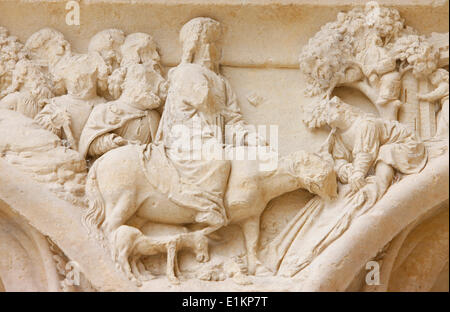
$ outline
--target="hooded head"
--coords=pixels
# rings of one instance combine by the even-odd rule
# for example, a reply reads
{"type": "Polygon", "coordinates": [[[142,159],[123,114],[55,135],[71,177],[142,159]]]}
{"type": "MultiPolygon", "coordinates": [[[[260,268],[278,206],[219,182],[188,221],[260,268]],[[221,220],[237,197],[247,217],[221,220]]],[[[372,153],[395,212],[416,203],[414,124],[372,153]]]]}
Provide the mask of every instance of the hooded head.
{"type": "Polygon", "coordinates": [[[121,99],[126,99],[132,105],[142,110],[155,109],[159,107],[165,99],[167,84],[166,80],[157,72],[156,72],[144,64],[134,64],[126,67],[121,85],[122,95],[121,99]]]}
{"type": "Polygon", "coordinates": [[[221,56],[220,42],[222,34],[222,28],[219,22],[215,21],[214,19],[203,17],[199,17],[191,20],[184,25],[181,30],[179,39],[183,46],[182,63],[199,63],[213,70],[218,70],[219,63],[221,56]]]}
{"type": "Polygon", "coordinates": [[[122,57],[121,66],[126,66],[132,64],[157,64],[159,67],[160,57],[158,51],[157,46],[153,39],[149,34],[143,33],[134,33],[127,36],[121,48],[121,53],[122,57]]]}

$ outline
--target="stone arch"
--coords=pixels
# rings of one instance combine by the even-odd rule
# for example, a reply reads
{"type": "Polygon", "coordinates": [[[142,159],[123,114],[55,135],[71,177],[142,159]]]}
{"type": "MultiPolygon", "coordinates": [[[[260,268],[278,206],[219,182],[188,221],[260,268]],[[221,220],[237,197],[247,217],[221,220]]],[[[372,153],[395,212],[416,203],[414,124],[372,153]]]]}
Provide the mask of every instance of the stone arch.
{"type": "Polygon", "coordinates": [[[13,212],[7,204],[0,200],[0,248],[2,256],[0,260],[0,274],[1,282],[0,289],[11,291],[59,291],[59,280],[55,262],[54,261],[46,238],[25,221],[21,216],[13,212]]]}

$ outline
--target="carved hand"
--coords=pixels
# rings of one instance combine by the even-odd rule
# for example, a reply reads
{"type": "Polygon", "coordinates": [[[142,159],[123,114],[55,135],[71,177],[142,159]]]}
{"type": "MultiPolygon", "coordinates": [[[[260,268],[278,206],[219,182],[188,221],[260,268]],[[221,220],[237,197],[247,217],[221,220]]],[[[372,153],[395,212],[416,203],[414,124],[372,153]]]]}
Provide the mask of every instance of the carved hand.
{"type": "Polygon", "coordinates": [[[51,123],[52,122],[54,127],[57,128],[61,128],[64,126],[70,126],[71,120],[71,119],[68,113],[64,110],[57,110],[59,111],[52,115],[51,123]]]}
{"type": "Polygon", "coordinates": [[[349,183],[353,192],[356,192],[363,187],[366,183],[365,179],[364,174],[358,171],[356,171],[351,175],[349,179],[349,183]]]}
{"type": "Polygon", "coordinates": [[[128,144],[128,141],[119,136],[117,136],[113,139],[113,143],[117,145],[118,146],[123,146],[128,144]]]}
{"type": "Polygon", "coordinates": [[[342,183],[349,183],[349,176],[350,178],[352,171],[353,173],[353,168],[352,164],[348,163],[340,167],[337,173],[339,178],[342,183]]]}

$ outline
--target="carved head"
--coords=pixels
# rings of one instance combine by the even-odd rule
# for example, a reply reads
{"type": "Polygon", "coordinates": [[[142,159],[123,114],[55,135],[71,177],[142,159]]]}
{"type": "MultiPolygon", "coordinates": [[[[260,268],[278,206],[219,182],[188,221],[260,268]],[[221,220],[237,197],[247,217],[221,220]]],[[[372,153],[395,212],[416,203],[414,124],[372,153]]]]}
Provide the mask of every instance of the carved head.
{"type": "Polygon", "coordinates": [[[39,101],[41,108],[46,104],[46,100],[52,98],[54,95],[52,91],[52,84],[47,75],[43,73],[40,66],[33,62],[25,59],[19,61],[16,65],[13,74],[12,87],[13,91],[27,91],[32,94],[35,99],[39,101]]]}
{"type": "Polygon", "coordinates": [[[304,151],[299,151],[288,155],[290,156],[284,158],[285,164],[288,174],[292,175],[297,181],[299,188],[303,188],[326,199],[330,199],[337,196],[337,182],[336,175],[334,171],[334,167],[332,163],[317,155],[308,153],[304,151]]]}
{"type": "Polygon", "coordinates": [[[111,72],[118,67],[122,59],[121,53],[120,49],[125,39],[125,35],[123,31],[116,29],[107,29],[102,31],[101,31],[92,37],[89,43],[88,50],[90,53],[95,52],[99,54],[105,62],[109,68],[111,72]]]}
{"type": "Polygon", "coordinates": [[[92,61],[87,54],[71,56],[64,65],[65,66],[60,67],[58,72],[61,76],[67,89],[68,94],[76,98],[86,100],[97,95],[97,66],[92,61]]]}
{"type": "Polygon", "coordinates": [[[192,63],[197,61],[210,68],[210,69],[217,70],[221,55],[219,44],[222,34],[222,28],[219,22],[215,21],[214,19],[203,17],[199,17],[191,20],[182,27],[179,38],[183,46],[182,63],[192,63]]]}
{"type": "Polygon", "coordinates": [[[366,4],[365,9],[365,17],[367,25],[374,30],[375,30],[376,34],[382,38],[392,37],[396,37],[401,29],[403,28],[404,22],[401,18],[398,10],[393,9],[379,6],[379,4],[375,1],[371,1],[366,4]]]}
{"type": "Polygon", "coordinates": [[[131,101],[133,105],[137,105],[141,109],[154,109],[160,106],[165,97],[167,88],[167,82],[160,74],[144,64],[134,64],[123,68],[124,74],[124,78],[121,88],[123,97],[131,101]]]}
{"type": "Polygon", "coordinates": [[[35,33],[29,37],[25,44],[25,48],[30,59],[34,61],[43,66],[52,66],[56,64],[61,58],[63,56],[71,53],[71,47],[69,42],[65,39],[63,34],[51,28],[44,28],[35,33]]]}
{"type": "Polygon", "coordinates": [[[326,118],[328,125],[334,128],[347,129],[351,125],[353,121],[364,113],[358,109],[352,106],[345,103],[338,97],[334,96],[331,100],[327,101],[326,118]]]}
{"type": "Polygon", "coordinates": [[[127,36],[121,48],[121,53],[122,57],[121,66],[126,66],[132,64],[153,64],[157,65],[157,69],[160,70],[159,68],[160,56],[157,49],[157,46],[153,39],[149,34],[143,33],[134,33],[127,36]]]}

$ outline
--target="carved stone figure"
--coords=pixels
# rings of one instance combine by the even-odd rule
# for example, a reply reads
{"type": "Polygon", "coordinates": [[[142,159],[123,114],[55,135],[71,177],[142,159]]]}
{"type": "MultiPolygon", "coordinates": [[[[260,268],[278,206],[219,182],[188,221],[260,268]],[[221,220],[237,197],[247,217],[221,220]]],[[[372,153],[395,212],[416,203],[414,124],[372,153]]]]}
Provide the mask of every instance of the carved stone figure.
{"type": "Polygon", "coordinates": [[[141,33],[133,33],[126,36],[125,40],[121,47],[122,61],[121,59],[120,66],[122,67],[133,64],[144,64],[153,65],[160,70],[160,56],[157,50],[157,46],[153,39],[149,34],[141,33]]]}
{"type": "MultiPolygon", "coordinates": [[[[270,199],[288,191],[306,187],[316,193],[332,197],[334,193],[334,172],[330,171],[326,162],[308,155],[296,154],[294,161],[294,173],[286,168],[286,162],[278,164],[282,168],[266,177],[281,179],[283,187],[279,190],[273,187],[274,181],[269,183],[275,194],[262,186],[258,180],[262,178],[254,168],[257,162],[234,163],[228,160],[219,160],[181,158],[176,143],[177,135],[173,130],[174,125],[185,125],[192,129],[191,121],[198,121],[206,132],[201,134],[200,148],[207,144],[218,144],[220,149],[225,142],[220,132],[214,133],[213,129],[220,128],[227,124],[245,132],[240,138],[245,145],[250,141],[234,95],[226,81],[212,70],[218,70],[218,52],[214,45],[220,30],[219,23],[207,18],[197,18],[187,23],[181,31],[181,39],[185,46],[183,62],[170,73],[170,86],[157,141],[146,148],[119,148],[97,160],[90,170],[87,190],[90,201],[90,209],[86,216],[86,225],[95,229],[100,227],[112,246],[117,231],[134,216],[166,224],[183,224],[202,223],[208,225],[201,232],[208,235],[230,221],[242,223],[247,245],[250,274],[255,272],[257,260],[256,250],[259,234],[259,222],[261,213],[270,199]],[[257,194],[247,191],[244,195],[238,190],[243,187],[247,188],[254,183],[257,194]],[[123,176],[116,188],[111,184],[118,176],[123,176]],[[232,173],[233,163],[235,172],[246,172],[245,178],[232,173]],[[310,173],[301,164],[310,164],[314,170],[310,173]],[[125,176],[131,180],[123,184],[125,176]],[[113,176],[102,176],[109,171],[113,176]],[[307,174],[312,174],[312,178],[306,178],[307,174]],[[248,196],[255,197],[250,202],[248,196]],[[103,187],[106,180],[109,186],[103,187]],[[107,169],[114,167],[114,172],[107,169]],[[298,178],[291,182],[293,176],[298,178]],[[250,183],[251,176],[255,181],[250,183]],[[244,185],[239,179],[244,179],[244,185]]],[[[123,269],[127,268],[128,256],[118,260],[123,269]]],[[[182,150],[181,156],[188,157],[192,150],[189,144],[186,150],[182,150]]],[[[239,140],[237,134],[230,139],[239,140]]]]}
{"type": "Polygon", "coordinates": [[[433,44],[438,36],[430,37],[420,36],[411,27],[406,27],[398,11],[394,9],[382,7],[376,2],[371,1],[366,4],[364,9],[356,8],[348,12],[339,14],[337,21],[326,24],[302,49],[300,56],[300,68],[309,81],[305,90],[307,95],[322,98],[329,98],[336,87],[348,87],[361,91],[373,104],[382,118],[401,121],[413,128],[421,139],[429,139],[435,135],[436,121],[434,106],[427,102],[418,99],[417,94],[424,93],[429,89],[427,77],[440,66],[444,66],[447,62],[442,43],[433,44]]]}
{"type": "Polygon", "coordinates": [[[346,232],[351,224],[357,218],[369,212],[386,192],[393,182],[396,172],[407,175],[421,172],[427,163],[428,158],[425,146],[408,127],[396,121],[381,119],[366,114],[343,102],[337,96],[323,103],[322,112],[327,123],[333,129],[323,147],[322,153],[327,154],[334,160],[334,169],[341,183],[338,197],[332,201],[324,201],[317,197],[310,200],[276,238],[263,251],[267,265],[273,272],[291,277],[308,267],[322,252],[346,232]],[[327,220],[324,224],[314,220],[327,220]]]}
{"type": "Polygon", "coordinates": [[[365,179],[370,169],[374,167],[377,187],[376,193],[377,199],[384,194],[392,182],[396,170],[403,174],[419,173],[427,163],[427,155],[425,147],[407,127],[395,121],[390,121],[368,116],[344,103],[339,98],[335,97],[329,101],[326,110],[327,125],[336,129],[332,138],[330,152],[335,162],[335,170],[341,182],[350,185],[352,191],[356,192],[366,184],[365,179]]]}
{"type": "Polygon", "coordinates": [[[170,282],[174,284],[179,284],[180,282],[177,276],[180,272],[177,259],[177,252],[183,248],[191,249],[196,255],[197,261],[202,262],[209,260],[208,243],[208,238],[199,232],[188,233],[185,228],[181,228],[182,233],[173,235],[167,235],[157,238],[153,238],[143,234],[141,231],[134,227],[123,225],[118,228],[114,235],[113,256],[130,279],[135,281],[138,285],[142,285],[142,281],[154,278],[145,268],[141,260],[142,257],[160,254],[167,253],[167,257],[166,274],[170,282]]]}
{"type": "Polygon", "coordinates": [[[368,77],[369,83],[376,88],[380,90],[375,104],[380,110],[380,114],[384,117],[391,120],[397,120],[397,113],[401,103],[399,99],[401,88],[401,75],[396,70],[396,59],[390,55],[387,50],[383,47],[384,44],[378,34],[373,33],[367,38],[368,43],[365,50],[361,54],[360,58],[362,58],[362,70],[365,76],[368,77]]]}
{"type": "MultiPolygon", "coordinates": [[[[86,189],[90,202],[90,207],[85,216],[85,223],[89,229],[95,231],[100,230],[111,243],[111,248],[116,249],[113,242],[120,228],[134,218],[142,218],[156,223],[180,225],[198,223],[198,211],[190,206],[189,200],[196,201],[200,200],[184,192],[185,186],[180,183],[176,169],[166,157],[163,146],[151,144],[147,146],[128,146],[115,149],[98,159],[90,169],[86,189]],[[176,197],[179,193],[184,196],[184,201],[179,201],[176,197]]],[[[260,216],[269,201],[279,195],[301,188],[305,188],[326,198],[335,196],[336,188],[336,178],[331,165],[317,156],[302,152],[298,152],[280,160],[276,169],[271,172],[261,172],[257,161],[246,161],[240,160],[232,161],[232,171],[227,184],[224,202],[229,222],[240,224],[243,230],[247,245],[249,273],[254,274],[257,263],[256,249],[259,236],[260,216]]],[[[129,253],[123,250],[117,253],[123,257],[118,259],[122,269],[126,271],[129,253]]],[[[206,235],[211,232],[211,228],[205,228],[200,231],[206,235]]],[[[139,277],[140,272],[132,272],[139,277]]],[[[197,196],[205,196],[199,192],[197,196]]]]}
{"type": "Polygon", "coordinates": [[[120,48],[123,43],[125,39],[125,35],[123,31],[116,29],[107,29],[99,32],[91,38],[88,48],[89,53],[98,53],[105,62],[108,68],[108,72],[111,73],[120,65],[122,58],[120,48]]]}
{"type": "Polygon", "coordinates": [[[159,114],[155,109],[159,107],[163,102],[165,98],[166,83],[162,76],[157,72],[148,69],[146,65],[138,64],[126,67],[126,77],[122,85],[123,89],[121,97],[116,101],[98,105],[92,111],[81,135],[79,151],[84,157],[89,156],[93,158],[97,158],[112,149],[121,146],[131,143],[147,144],[153,141],[156,135],[160,118],[159,114]]]}
{"type": "Polygon", "coordinates": [[[437,123],[437,127],[436,136],[441,137],[448,138],[449,132],[449,124],[448,120],[449,116],[449,71],[442,69],[438,69],[430,75],[431,84],[437,88],[429,93],[418,95],[419,99],[431,102],[438,101],[441,107],[441,109],[438,114],[437,123]]]}
{"type": "Polygon", "coordinates": [[[67,88],[68,94],[58,97],[52,98],[50,102],[34,119],[44,128],[56,134],[61,138],[66,139],[72,149],[78,150],[78,145],[81,134],[84,127],[94,106],[106,101],[97,95],[97,67],[91,63],[91,58],[87,55],[77,55],[69,58],[65,64],[61,73],[65,87],[67,88]]]}
{"type": "MultiPolygon", "coordinates": [[[[150,35],[142,33],[135,33],[127,36],[120,49],[120,53],[116,51],[115,61],[121,60],[120,67],[112,61],[116,68],[108,78],[109,95],[119,100],[95,108],[90,117],[81,136],[80,149],[80,154],[96,158],[113,148],[124,145],[130,142],[145,144],[152,142],[155,138],[159,123],[160,115],[156,109],[161,107],[167,95],[167,83],[161,74],[160,60],[155,43],[150,35]]],[[[119,42],[121,37],[119,32],[109,30],[109,32],[102,32],[98,34],[91,40],[91,44],[97,39],[108,33],[116,34],[115,45],[119,42]]],[[[117,50],[116,45],[110,49],[117,50]]]]}
{"type": "Polygon", "coordinates": [[[34,118],[50,100],[54,95],[52,91],[52,83],[48,78],[41,70],[40,66],[28,60],[22,60],[17,63],[13,72],[12,80],[12,84],[8,92],[9,94],[2,99],[0,99],[0,108],[13,110],[17,111],[30,118],[34,118]]]}
{"type": "MultiPolygon", "coordinates": [[[[219,64],[221,52],[219,44],[222,29],[219,23],[211,18],[194,18],[184,25],[180,32],[180,40],[183,45],[183,52],[181,64],[169,72],[170,86],[157,137],[165,146],[168,158],[175,167],[185,188],[183,193],[190,197],[189,201],[182,193],[178,200],[198,212],[196,218],[197,222],[205,223],[217,230],[228,222],[223,203],[223,198],[231,168],[229,160],[190,160],[195,150],[207,145],[217,145],[221,150],[223,144],[240,145],[249,145],[248,131],[239,109],[236,98],[228,82],[219,72],[219,64]],[[185,126],[189,131],[190,141],[198,140],[198,146],[179,146],[180,134],[174,125],[185,126]],[[193,131],[194,123],[198,123],[201,133],[193,131]],[[226,136],[229,141],[224,139],[226,125],[230,134],[226,136]],[[236,142],[239,138],[232,133],[240,133],[242,142],[236,142]]],[[[261,141],[252,144],[265,143],[261,141]]]]}
{"type": "Polygon", "coordinates": [[[378,97],[374,104],[380,109],[380,114],[385,118],[392,120],[397,120],[397,112],[402,103],[399,99],[401,88],[401,75],[397,70],[396,58],[385,47],[396,40],[403,27],[403,22],[397,11],[386,8],[382,8],[375,2],[368,2],[365,7],[366,21],[370,29],[367,39],[367,44],[364,50],[357,55],[356,58],[361,58],[362,64],[362,71],[369,81],[370,85],[379,90],[378,97]]]}
{"type": "Polygon", "coordinates": [[[120,48],[125,39],[125,35],[123,31],[116,29],[106,29],[95,34],[90,40],[88,48],[88,54],[94,59],[100,73],[98,83],[99,88],[98,93],[101,96],[109,100],[116,99],[108,91],[108,78],[120,65],[122,58],[120,48]]]}
{"type": "Polygon", "coordinates": [[[51,28],[43,28],[30,36],[25,43],[25,50],[30,60],[43,68],[44,72],[48,74],[51,81],[53,81],[55,95],[63,95],[66,90],[59,72],[59,67],[65,64],[72,55],[71,44],[65,39],[63,34],[56,30],[51,28]]]}
{"type": "MultiPolygon", "coordinates": [[[[153,39],[149,34],[141,33],[133,33],[126,36],[124,42],[120,48],[121,58],[120,67],[114,70],[109,79],[108,85],[110,94],[115,98],[119,97],[121,93],[120,85],[125,76],[127,67],[134,64],[145,64],[150,72],[155,72],[162,75],[161,69],[160,58],[159,54],[157,50],[157,46],[153,39]]],[[[162,85],[161,87],[167,88],[167,85],[162,85]]],[[[160,90],[163,92],[167,92],[167,90],[160,90]]]]}

